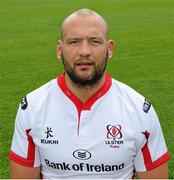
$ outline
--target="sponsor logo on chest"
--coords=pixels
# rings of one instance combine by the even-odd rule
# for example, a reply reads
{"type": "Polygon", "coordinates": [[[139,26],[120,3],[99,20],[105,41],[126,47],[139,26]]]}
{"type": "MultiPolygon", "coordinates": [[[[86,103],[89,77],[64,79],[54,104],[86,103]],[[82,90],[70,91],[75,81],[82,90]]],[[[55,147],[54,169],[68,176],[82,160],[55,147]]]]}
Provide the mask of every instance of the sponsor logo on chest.
{"type": "Polygon", "coordinates": [[[79,171],[94,172],[111,172],[118,171],[123,169],[125,165],[124,163],[120,164],[109,165],[107,164],[97,164],[97,165],[86,163],[78,163],[72,164],[64,162],[60,163],[51,162],[50,160],[46,159],[45,160],[45,164],[49,167],[50,167],[54,169],[66,171],[77,171],[75,172],[79,171]]]}

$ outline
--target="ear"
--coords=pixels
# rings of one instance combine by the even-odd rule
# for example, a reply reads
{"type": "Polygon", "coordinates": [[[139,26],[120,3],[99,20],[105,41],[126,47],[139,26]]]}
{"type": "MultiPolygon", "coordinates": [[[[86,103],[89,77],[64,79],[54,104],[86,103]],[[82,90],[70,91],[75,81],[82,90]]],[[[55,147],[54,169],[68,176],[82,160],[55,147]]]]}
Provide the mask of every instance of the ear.
{"type": "Polygon", "coordinates": [[[56,47],[56,54],[58,59],[61,59],[62,47],[62,42],[63,41],[59,40],[56,47]]]}
{"type": "Polygon", "coordinates": [[[112,40],[108,40],[108,57],[111,58],[112,58],[114,52],[115,46],[115,42],[111,39],[112,40]]]}

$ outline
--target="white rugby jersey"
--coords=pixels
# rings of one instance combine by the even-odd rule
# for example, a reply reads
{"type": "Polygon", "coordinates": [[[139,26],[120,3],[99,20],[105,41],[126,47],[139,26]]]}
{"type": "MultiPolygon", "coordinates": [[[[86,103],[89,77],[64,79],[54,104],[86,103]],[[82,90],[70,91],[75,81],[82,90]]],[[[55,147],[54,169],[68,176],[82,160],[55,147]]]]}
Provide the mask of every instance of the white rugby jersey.
{"type": "Polygon", "coordinates": [[[114,179],[132,178],[135,171],[148,171],[159,166],[170,158],[170,154],[167,150],[165,142],[157,116],[151,104],[135,91],[126,85],[113,79],[106,73],[106,78],[105,83],[102,88],[95,93],[88,101],[84,103],[76,97],[66,85],[63,72],[58,78],[51,81],[34,91],[28,94],[22,101],[17,114],[13,139],[11,149],[9,155],[10,159],[21,165],[31,167],[41,167],[41,173],[44,178],[102,178],[116,178],[114,179]]]}

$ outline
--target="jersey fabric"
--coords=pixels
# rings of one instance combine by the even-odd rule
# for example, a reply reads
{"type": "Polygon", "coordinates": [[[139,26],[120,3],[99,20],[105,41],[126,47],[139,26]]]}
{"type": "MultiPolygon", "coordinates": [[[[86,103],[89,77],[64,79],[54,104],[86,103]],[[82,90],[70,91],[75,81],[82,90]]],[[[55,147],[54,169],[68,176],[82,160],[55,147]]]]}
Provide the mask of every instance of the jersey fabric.
{"type": "Polygon", "coordinates": [[[10,159],[21,165],[31,167],[41,167],[41,173],[44,178],[82,178],[106,178],[125,179],[132,178],[135,172],[148,171],[153,169],[170,159],[170,154],[167,149],[158,118],[151,104],[142,96],[134,90],[126,85],[113,79],[106,72],[105,79],[105,84],[89,99],[84,103],[75,96],[67,86],[65,82],[64,72],[58,78],[51,81],[34,91],[30,93],[22,100],[17,114],[13,139],[11,149],[9,155],[10,159]]]}

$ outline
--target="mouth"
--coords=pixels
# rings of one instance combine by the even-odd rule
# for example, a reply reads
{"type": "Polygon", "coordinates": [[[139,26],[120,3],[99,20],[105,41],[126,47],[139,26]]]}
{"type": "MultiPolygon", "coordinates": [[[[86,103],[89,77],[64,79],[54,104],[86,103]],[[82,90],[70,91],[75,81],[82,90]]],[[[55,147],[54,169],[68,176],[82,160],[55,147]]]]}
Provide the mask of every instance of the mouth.
{"type": "Polygon", "coordinates": [[[90,61],[79,61],[81,62],[77,62],[76,65],[79,66],[85,66],[86,64],[86,66],[94,64],[90,61]]]}
{"type": "Polygon", "coordinates": [[[93,65],[93,62],[92,62],[88,60],[83,60],[85,61],[80,61],[76,63],[76,66],[82,68],[84,70],[88,68],[93,65]]]}

